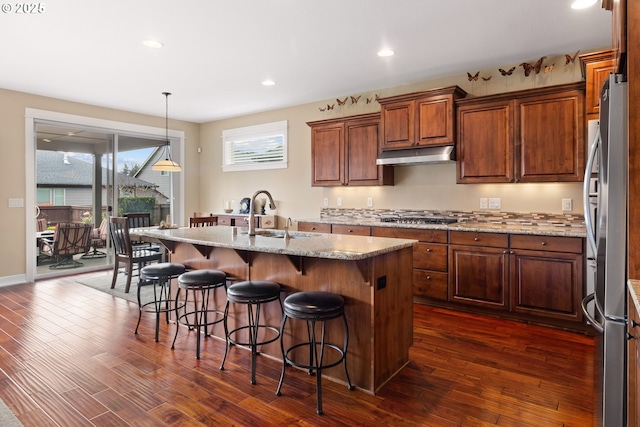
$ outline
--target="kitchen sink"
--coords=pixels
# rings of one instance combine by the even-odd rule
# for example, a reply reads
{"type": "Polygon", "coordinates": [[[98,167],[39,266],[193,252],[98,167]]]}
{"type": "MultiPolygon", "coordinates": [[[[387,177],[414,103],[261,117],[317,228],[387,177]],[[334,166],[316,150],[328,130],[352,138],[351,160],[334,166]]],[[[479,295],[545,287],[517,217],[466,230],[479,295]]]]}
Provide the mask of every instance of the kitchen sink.
{"type": "MultiPolygon", "coordinates": [[[[255,234],[258,236],[273,238],[284,238],[286,233],[282,230],[256,230],[255,234]]],[[[293,232],[289,232],[289,237],[293,239],[313,237],[317,234],[305,233],[293,232]]]]}

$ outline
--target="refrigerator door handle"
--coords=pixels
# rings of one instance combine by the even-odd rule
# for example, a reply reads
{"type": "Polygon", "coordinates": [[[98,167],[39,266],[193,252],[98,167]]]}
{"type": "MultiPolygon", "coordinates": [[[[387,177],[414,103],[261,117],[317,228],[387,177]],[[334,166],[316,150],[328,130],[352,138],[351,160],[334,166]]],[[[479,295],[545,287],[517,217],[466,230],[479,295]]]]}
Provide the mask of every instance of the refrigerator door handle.
{"type": "Polygon", "coordinates": [[[589,204],[589,195],[591,173],[600,142],[600,131],[599,124],[596,133],[596,137],[591,147],[588,158],[585,173],[583,187],[583,205],[585,222],[587,239],[588,243],[591,248],[593,253],[597,254],[597,245],[595,239],[595,233],[593,225],[593,219],[591,216],[591,212],[589,204]]]}
{"type": "Polygon", "coordinates": [[[604,325],[599,323],[589,312],[586,306],[595,299],[595,293],[591,293],[584,298],[581,303],[581,307],[584,314],[588,321],[593,327],[597,331],[600,333],[604,333],[604,325]]]}

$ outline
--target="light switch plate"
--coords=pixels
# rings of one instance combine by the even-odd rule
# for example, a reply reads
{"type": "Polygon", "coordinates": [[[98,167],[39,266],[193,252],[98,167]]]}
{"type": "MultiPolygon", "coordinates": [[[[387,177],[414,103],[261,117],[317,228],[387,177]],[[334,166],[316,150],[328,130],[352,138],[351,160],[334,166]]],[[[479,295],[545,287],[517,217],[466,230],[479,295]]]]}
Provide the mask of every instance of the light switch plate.
{"type": "Polygon", "coordinates": [[[20,198],[12,198],[8,199],[8,207],[11,208],[20,208],[24,207],[24,200],[20,198]]]}
{"type": "Polygon", "coordinates": [[[342,199],[343,198],[339,197],[337,199],[337,206],[340,207],[342,206],[342,199]]]}
{"type": "Polygon", "coordinates": [[[485,198],[480,198],[480,202],[479,205],[480,209],[488,209],[488,200],[485,196],[485,198]]]}
{"type": "Polygon", "coordinates": [[[373,198],[369,197],[368,199],[367,197],[367,207],[373,207],[373,198]]]}
{"type": "Polygon", "coordinates": [[[489,209],[500,209],[501,207],[501,199],[499,198],[490,198],[488,199],[489,209]]]}

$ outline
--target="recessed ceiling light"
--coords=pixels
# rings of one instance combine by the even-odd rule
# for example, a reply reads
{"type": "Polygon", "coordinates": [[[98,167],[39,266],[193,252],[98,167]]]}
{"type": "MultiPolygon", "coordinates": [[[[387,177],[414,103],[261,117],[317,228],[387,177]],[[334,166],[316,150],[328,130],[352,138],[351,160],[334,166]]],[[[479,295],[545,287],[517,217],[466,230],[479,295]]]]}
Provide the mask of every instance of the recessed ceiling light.
{"type": "Polygon", "coordinates": [[[377,54],[381,57],[386,57],[393,56],[395,53],[396,52],[390,49],[382,49],[384,50],[380,50],[377,54]]]}
{"type": "Polygon", "coordinates": [[[576,0],[572,3],[571,7],[574,9],[583,9],[591,6],[595,4],[598,0],[576,0]]]}
{"type": "Polygon", "coordinates": [[[267,86],[271,86],[275,85],[275,81],[269,79],[262,81],[262,85],[267,86]]]}
{"type": "Polygon", "coordinates": [[[160,48],[164,45],[161,42],[153,40],[144,40],[143,43],[146,46],[150,48],[156,48],[154,49],[160,48]]]}

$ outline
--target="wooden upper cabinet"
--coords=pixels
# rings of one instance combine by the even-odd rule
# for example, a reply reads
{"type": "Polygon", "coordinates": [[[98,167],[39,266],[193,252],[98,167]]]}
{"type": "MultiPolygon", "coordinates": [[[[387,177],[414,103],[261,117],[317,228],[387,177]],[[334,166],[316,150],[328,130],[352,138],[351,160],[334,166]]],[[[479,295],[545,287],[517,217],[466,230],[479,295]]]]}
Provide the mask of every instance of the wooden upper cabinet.
{"type": "Polygon", "coordinates": [[[513,122],[513,109],[511,101],[507,100],[476,103],[458,107],[458,121],[457,168],[459,183],[489,182],[512,182],[514,178],[514,145],[513,122]]]}
{"type": "Polygon", "coordinates": [[[412,148],[427,146],[453,145],[455,141],[455,100],[466,96],[466,92],[457,86],[450,87],[389,97],[377,100],[381,106],[382,134],[381,150],[388,150],[412,148]]]}
{"type": "Polygon", "coordinates": [[[344,185],[359,186],[393,185],[393,166],[377,166],[376,161],[379,150],[380,128],[380,114],[370,114],[325,120],[307,123],[311,128],[312,168],[312,186],[339,186],[344,185]]]}
{"type": "Polygon", "coordinates": [[[344,123],[331,123],[312,126],[311,146],[312,152],[312,185],[317,186],[322,186],[341,185],[345,182],[344,143],[344,123]]]}
{"type": "Polygon", "coordinates": [[[516,179],[521,182],[539,182],[582,181],[585,167],[584,114],[584,93],[580,90],[567,89],[556,93],[549,93],[515,100],[516,116],[516,147],[519,151],[515,168],[516,179]]]}
{"type": "Polygon", "coordinates": [[[584,82],[468,99],[458,101],[457,116],[457,162],[457,183],[546,182],[581,181],[584,173],[584,82]]]}
{"type": "Polygon", "coordinates": [[[613,51],[602,51],[579,56],[581,63],[582,71],[586,84],[586,108],[585,112],[587,120],[599,119],[599,102],[602,88],[610,73],[615,72],[617,66],[615,56],[613,51]]]}

